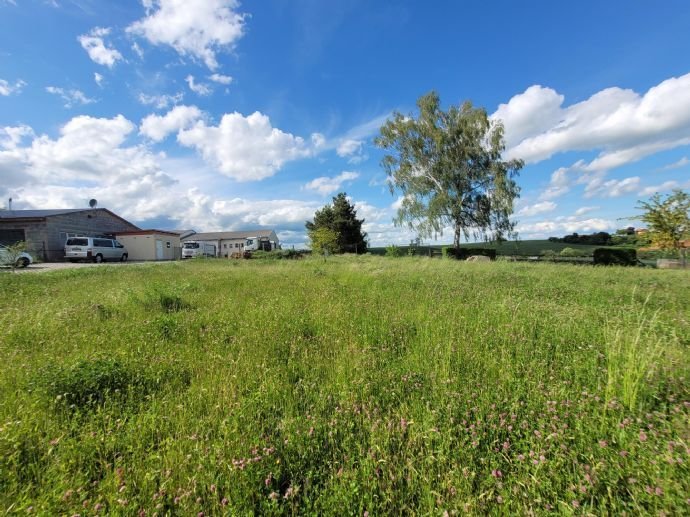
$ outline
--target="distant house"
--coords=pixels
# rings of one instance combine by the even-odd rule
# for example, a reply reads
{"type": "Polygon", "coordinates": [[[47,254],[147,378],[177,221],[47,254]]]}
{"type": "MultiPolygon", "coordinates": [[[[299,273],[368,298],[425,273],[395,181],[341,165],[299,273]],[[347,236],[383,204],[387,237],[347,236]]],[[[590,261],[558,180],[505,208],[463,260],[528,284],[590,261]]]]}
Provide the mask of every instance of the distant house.
{"type": "Polygon", "coordinates": [[[159,261],[164,260],[175,260],[181,258],[181,248],[180,237],[176,232],[150,229],[147,230],[136,230],[116,233],[116,238],[127,248],[129,260],[159,261]]]}
{"type": "Polygon", "coordinates": [[[133,224],[109,210],[102,208],[87,208],[82,209],[22,210],[8,210],[0,211],[0,243],[7,245],[21,241],[25,241],[29,250],[36,258],[46,261],[58,261],[64,259],[64,247],[66,239],[73,236],[113,236],[120,232],[141,230],[133,224]]]}
{"type": "Polygon", "coordinates": [[[224,258],[231,258],[234,253],[243,253],[247,239],[251,239],[255,238],[269,241],[272,248],[278,248],[280,244],[277,235],[274,230],[250,230],[248,231],[212,232],[193,233],[181,239],[182,243],[189,241],[200,242],[204,242],[215,245],[216,249],[216,256],[224,258]]]}

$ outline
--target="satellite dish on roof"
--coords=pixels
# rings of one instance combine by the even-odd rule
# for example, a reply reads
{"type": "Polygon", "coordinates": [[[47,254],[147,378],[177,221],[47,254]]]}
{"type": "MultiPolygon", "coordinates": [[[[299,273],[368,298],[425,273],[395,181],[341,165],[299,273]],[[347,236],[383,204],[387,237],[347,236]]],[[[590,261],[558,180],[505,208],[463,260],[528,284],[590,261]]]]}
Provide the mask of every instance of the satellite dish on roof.
{"type": "Polygon", "coordinates": [[[91,208],[95,208],[97,205],[97,200],[95,199],[90,199],[89,204],[89,205],[91,208]]]}

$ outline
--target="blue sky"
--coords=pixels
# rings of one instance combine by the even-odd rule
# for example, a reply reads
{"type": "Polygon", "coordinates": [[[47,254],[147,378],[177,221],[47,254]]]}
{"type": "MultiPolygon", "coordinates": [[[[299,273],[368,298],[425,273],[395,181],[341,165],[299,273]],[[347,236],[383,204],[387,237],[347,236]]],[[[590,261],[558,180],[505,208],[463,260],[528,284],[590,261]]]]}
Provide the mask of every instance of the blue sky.
{"type": "MultiPolygon", "coordinates": [[[[206,231],[274,227],[286,245],[305,243],[304,221],[340,191],[346,191],[356,205],[374,246],[409,242],[412,232],[392,226],[397,197],[388,191],[380,164],[382,153],[371,144],[380,126],[393,111],[413,112],[416,98],[434,88],[446,106],[469,99],[506,125],[507,156],[527,161],[518,181],[523,191],[514,214],[522,239],[609,230],[629,224],[619,219],[636,213],[636,201],[673,188],[690,188],[690,4],[686,0],[605,2],[500,1],[424,2],[272,0],[257,2],[226,0],[0,0],[0,205],[12,196],[14,209],[86,207],[91,198],[141,226],[206,231]]],[[[437,242],[453,240],[450,231],[437,242]]]]}

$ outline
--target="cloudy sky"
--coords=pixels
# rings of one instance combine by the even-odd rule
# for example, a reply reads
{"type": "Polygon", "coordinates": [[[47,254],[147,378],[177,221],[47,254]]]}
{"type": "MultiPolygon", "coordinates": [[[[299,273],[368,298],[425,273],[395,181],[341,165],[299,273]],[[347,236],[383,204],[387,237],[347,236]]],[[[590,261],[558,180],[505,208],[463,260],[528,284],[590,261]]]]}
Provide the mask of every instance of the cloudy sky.
{"type": "MultiPolygon", "coordinates": [[[[521,157],[526,163],[519,180],[522,192],[515,214],[522,239],[614,229],[629,224],[619,219],[636,214],[636,201],[678,187],[690,189],[690,1],[675,0],[653,3],[641,0],[560,2],[546,1],[441,2],[340,0],[117,0],[0,0],[0,206],[12,196],[14,209],[86,207],[91,198],[142,227],[207,231],[268,227],[276,229],[286,245],[304,243],[304,221],[340,191],[346,191],[355,204],[374,245],[408,242],[413,235],[392,225],[397,198],[388,191],[380,164],[382,153],[371,145],[379,127],[393,111],[412,112],[417,97],[435,88],[446,106],[469,99],[506,125],[507,157],[521,157]]],[[[449,232],[439,242],[453,240],[449,232]]]]}

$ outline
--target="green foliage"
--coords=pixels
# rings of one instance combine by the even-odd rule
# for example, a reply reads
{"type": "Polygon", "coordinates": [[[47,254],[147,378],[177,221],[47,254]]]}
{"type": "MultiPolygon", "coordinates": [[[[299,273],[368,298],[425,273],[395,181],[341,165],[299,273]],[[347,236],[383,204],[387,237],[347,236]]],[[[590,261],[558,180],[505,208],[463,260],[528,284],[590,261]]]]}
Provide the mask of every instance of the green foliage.
{"type": "Polygon", "coordinates": [[[406,224],[424,238],[441,234],[444,227],[451,226],[454,230],[454,247],[459,247],[461,235],[466,239],[488,235],[493,240],[501,240],[513,234],[514,224],[510,219],[519,189],[514,179],[524,164],[519,160],[503,161],[501,156],[505,148],[502,123],[490,120],[485,110],[466,102],[461,106],[451,106],[446,112],[441,109],[439,97],[434,91],[417,100],[418,116],[395,113],[384,125],[375,141],[377,146],[390,152],[382,159],[382,165],[390,180],[391,193],[398,191],[402,196],[395,223],[399,225],[406,224]]]}
{"type": "Polygon", "coordinates": [[[340,193],[333,198],[332,205],[326,205],[315,213],[313,222],[307,220],[306,227],[310,241],[314,241],[314,232],[322,228],[330,229],[337,237],[336,246],[333,250],[329,249],[330,253],[351,253],[364,254],[367,250],[366,232],[362,232],[362,226],[364,219],[357,219],[355,207],[349,202],[345,193],[340,193]]]}
{"type": "Polygon", "coordinates": [[[402,248],[396,245],[392,244],[386,247],[386,249],[385,256],[390,257],[400,257],[404,255],[402,248]]]}
{"type": "Polygon", "coordinates": [[[20,241],[13,244],[4,247],[3,254],[3,259],[11,268],[13,272],[20,265],[19,261],[21,254],[27,250],[26,244],[24,241],[20,241]]]}
{"type": "Polygon", "coordinates": [[[685,261],[685,248],[682,241],[690,240],[690,194],[681,190],[677,189],[664,198],[657,192],[648,202],[639,201],[637,208],[645,212],[638,218],[647,224],[652,244],[662,249],[675,250],[681,259],[685,261]]]}
{"type": "Polygon", "coordinates": [[[583,251],[579,250],[569,247],[567,247],[560,251],[559,255],[562,257],[570,258],[575,257],[582,257],[587,255],[583,251]]]}
{"type": "Polygon", "coordinates": [[[631,248],[596,248],[593,253],[593,261],[595,265],[609,265],[632,266],[637,265],[638,262],[636,250],[631,248]]]}
{"type": "Polygon", "coordinates": [[[319,255],[332,254],[339,252],[339,234],[335,231],[326,227],[316,227],[309,231],[310,245],[313,254],[319,255]]]}
{"type": "Polygon", "coordinates": [[[561,254],[552,249],[545,249],[547,250],[542,250],[540,254],[545,260],[555,261],[557,257],[561,254]]]}

